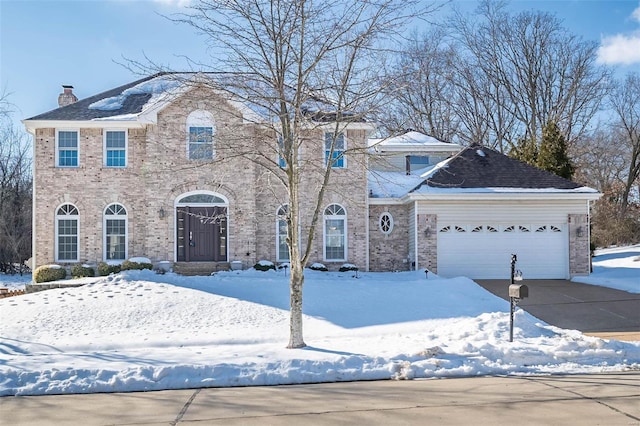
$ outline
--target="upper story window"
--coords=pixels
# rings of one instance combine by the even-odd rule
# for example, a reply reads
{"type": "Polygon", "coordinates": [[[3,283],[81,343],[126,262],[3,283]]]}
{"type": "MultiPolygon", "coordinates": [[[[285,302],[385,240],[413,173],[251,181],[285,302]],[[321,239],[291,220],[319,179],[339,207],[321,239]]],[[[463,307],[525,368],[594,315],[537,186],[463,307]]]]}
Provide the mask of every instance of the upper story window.
{"type": "Polygon", "coordinates": [[[421,155],[406,155],[406,173],[409,174],[416,170],[422,169],[430,165],[430,160],[429,156],[421,155]]]}
{"type": "Polygon", "coordinates": [[[215,154],[215,139],[214,141],[215,129],[213,115],[207,111],[201,110],[195,110],[187,116],[188,152],[188,158],[191,160],[210,160],[214,158],[215,154]]]}
{"type": "Polygon", "coordinates": [[[286,161],[284,157],[284,140],[283,138],[280,134],[278,137],[278,164],[280,168],[285,168],[286,166],[286,161]]]}
{"type": "Polygon", "coordinates": [[[344,155],[344,152],[346,148],[345,143],[345,138],[343,133],[336,135],[331,132],[326,132],[325,135],[325,155],[324,153],[325,164],[328,164],[330,160],[329,158],[331,155],[331,162],[332,168],[346,168],[346,163],[344,155]],[[333,143],[333,153],[330,151],[333,143]],[[335,136],[335,142],[334,139],[334,134],[335,136]]]}
{"type": "Polygon", "coordinates": [[[105,167],[125,167],[127,162],[127,131],[115,131],[109,130],[104,132],[104,147],[105,167]]]}
{"type": "Polygon", "coordinates": [[[55,258],[57,262],[77,262],[79,259],[79,213],[77,208],[71,204],[65,204],[56,209],[55,226],[56,239],[55,252],[55,258]]]}
{"type": "Polygon", "coordinates": [[[79,167],[79,131],[75,130],[58,130],[56,133],[56,167],[79,167]]]}

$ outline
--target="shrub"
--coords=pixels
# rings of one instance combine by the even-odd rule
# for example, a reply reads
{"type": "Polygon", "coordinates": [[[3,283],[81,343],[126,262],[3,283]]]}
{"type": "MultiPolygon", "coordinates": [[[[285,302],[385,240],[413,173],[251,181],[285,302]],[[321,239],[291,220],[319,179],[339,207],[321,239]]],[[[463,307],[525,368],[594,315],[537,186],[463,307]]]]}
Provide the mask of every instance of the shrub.
{"type": "Polygon", "coordinates": [[[356,265],[350,264],[344,264],[339,268],[339,272],[356,271],[356,273],[359,269],[356,265]]]}
{"type": "Polygon", "coordinates": [[[146,269],[150,270],[154,269],[152,263],[133,261],[135,260],[126,260],[120,265],[120,269],[121,271],[130,270],[142,270],[146,269]]]}
{"type": "Polygon", "coordinates": [[[328,270],[325,265],[315,262],[317,263],[313,263],[309,268],[309,269],[317,271],[321,271],[325,272],[328,271],[328,270]]]}
{"type": "Polygon", "coordinates": [[[88,265],[79,264],[75,264],[71,269],[71,276],[74,278],[91,277],[95,276],[95,272],[94,268],[88,265]]]}
{"type": "Polygon", "coordinates": [[[271,262],[267,260],[260,260],[254,265],[254,269],[261,271],[275,270],[276,268],[273,262],[271,262]]]}
{"type": "Polygon", "coordinates": [[[101,276],[107,276],[113,273],[114,274],[118,273],[122,270],[121,269],[120,265],[116,264],[109,264],[105,262],[100,262],[97,267],[98,275],[101,276]]]}
{"type": "Polygon", "coordinates": [[[33,278],[36,283],[40,283],[61,280],[66,278],[67,273],[65,269],[59,265],[44,265],[39,267],[35,270],[33,274],[33,278]]]}

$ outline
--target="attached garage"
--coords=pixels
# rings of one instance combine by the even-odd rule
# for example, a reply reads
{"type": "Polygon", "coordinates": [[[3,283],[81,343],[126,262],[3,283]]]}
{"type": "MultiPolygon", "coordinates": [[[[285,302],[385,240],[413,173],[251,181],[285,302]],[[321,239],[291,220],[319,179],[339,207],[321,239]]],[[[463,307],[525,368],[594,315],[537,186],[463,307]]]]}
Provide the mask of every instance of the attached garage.
{"type": "Polygon", "coordinates": [[[423,182],[409,191],[405,197],[406,202],[413,203],[410,234],[414,238],[409,243],[410,257],[416,269],[427,269],[444,277],[465,276],[476,279],[510,279],[511,254],[517,254],[517,269],[521,271],[525,279],[566,279],[576,275],[588,275],[590,263],[589,236],[589,202],[598,199],[600,194],[592,189],[521,162],[485,147],[474,144],[422,175],[423,182]]]}

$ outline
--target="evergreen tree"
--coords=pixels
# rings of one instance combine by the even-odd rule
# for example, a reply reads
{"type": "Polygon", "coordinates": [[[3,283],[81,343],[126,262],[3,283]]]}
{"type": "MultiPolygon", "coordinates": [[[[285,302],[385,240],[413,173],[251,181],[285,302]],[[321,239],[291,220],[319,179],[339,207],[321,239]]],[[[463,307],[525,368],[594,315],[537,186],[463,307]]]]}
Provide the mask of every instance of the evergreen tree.
{"type": "Polygon", "coordinates": [[[543,129],[541,141],[536,163],[537,167],[550,172],[567,179],[571,179],[574,171],[574,168],[569,159],[567,153],[567,146],[564,136],[560,133],[560,129],[555,121],[549,121],[543,129]]]}
{"type": "Polygon", "coordinates": [[[531,165],[536,166],[537,164],[538,153],[538,149],[536,141],[532,139],[522,138],[518,140],[516,147],[512,148],[509,154],[511,157],[531,165]]]}

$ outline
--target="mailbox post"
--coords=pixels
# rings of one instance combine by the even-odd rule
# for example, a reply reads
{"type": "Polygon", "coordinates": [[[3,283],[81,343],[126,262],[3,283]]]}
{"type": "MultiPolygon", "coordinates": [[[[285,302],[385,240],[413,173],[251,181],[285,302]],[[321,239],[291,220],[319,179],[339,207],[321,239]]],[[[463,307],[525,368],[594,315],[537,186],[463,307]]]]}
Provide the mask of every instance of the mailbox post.
{"type": "Polygon", "coordinates": [[[516,269],[517,255],[512,253],[511,260],[511,275],[510,284],[508,289],[510,302],[510,330],[509,341],[513,343],[513,334],[514,314],[515,308],[521,299],[528,297],[528,287],[525,285],[515,284],[515,279],[522,280],[522,274],[520,273],[516,274],[516,269]]]}

